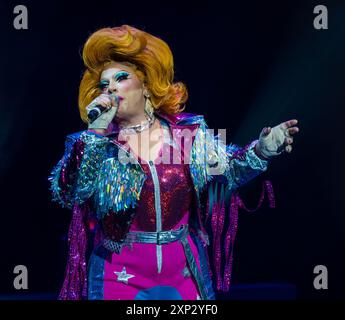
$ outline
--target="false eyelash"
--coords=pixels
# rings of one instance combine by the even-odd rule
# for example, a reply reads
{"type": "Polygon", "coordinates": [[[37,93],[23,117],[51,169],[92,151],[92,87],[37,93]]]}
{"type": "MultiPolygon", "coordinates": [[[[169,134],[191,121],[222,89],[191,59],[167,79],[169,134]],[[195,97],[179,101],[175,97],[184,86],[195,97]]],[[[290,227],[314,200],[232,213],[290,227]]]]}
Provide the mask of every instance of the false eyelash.
{"type": "MultiPolygon", "coordinates": [[[[128,79],[129,74],[125,72],[123,72],[121,73],[115,77],[115,81],[119,82],[119,81],[123,80],[128,79]]],[[[107,85],[108,87],[109,83],[108,81],[103,81],[101,82],[100,82],[98,87],[99,87],[100,90],[104,90],[107,85]]]]}
{"type": "Polygon", "coordinates": [[[110,84],[106,81],[103,81],[99,83],[98,87],[102,90],[108,85],[110,84]]]}
{"type": "Polygon", "coordinates": [[[123,79],[127,79],[129,75],[128,73],[122,73],[114,79],[117,81],[119,81],[123,79]]]}

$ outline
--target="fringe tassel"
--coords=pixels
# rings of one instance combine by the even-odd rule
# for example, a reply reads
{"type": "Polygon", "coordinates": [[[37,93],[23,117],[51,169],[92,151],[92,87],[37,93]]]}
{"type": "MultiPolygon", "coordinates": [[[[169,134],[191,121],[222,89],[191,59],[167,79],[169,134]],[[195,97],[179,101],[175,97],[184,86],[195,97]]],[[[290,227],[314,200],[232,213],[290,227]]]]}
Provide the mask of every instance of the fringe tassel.
{"type": "Polygon", "coordinates": [[[212,220],[213,244],[213,256],[216,275],[216,280],[217,288],[220,288],[222,285],[221,272],[220,267],[221,269],[221,236],[224,225],[225,218],[225,214],[224,201],[220,204],[215,202],[212,211],[212,220]]]}
{"type": "Polygon", "coordinates": [[[87,285],[86,262],[87,232],[85,223],[88,216],[88,209],[85,204],[80,206],[75,204],[73,208],[73,215],[68,234],[68,243],[69,245],[68,258],[64,282],[59,295],[59,300],[80,300],[87,297],[87,285]]]}
{"type": "Polygon", "coordinates": [[[226,232],[224,248],[225,250],[225,262],[223,280],[223,285],[220,289],[225,292],[229,291],[231,279],[232,270],[233,254],[234,244],[237,231],[238,223],[238,204],[237,199],[239,199],[237,194],[232,194],[231,199],[229,217],[229,221],[230,221],[227,232],[226,232]]]}
{"type": "Polygon", "coordinates": [[[222,278],[221,271],[222,260],[221,249],[221,238],[223,231],[225,220],[226,203],[223,188],[222,189],[218,200],[217,197],[217,186],[215,187],[215,191],[212,195],[211,199],[212,207],[212,212],[211,221],[213,237],[213,261],[216,274],[216,286],[217,290],[225,292],[229,291],[231,280],[233,257],[233,252],[238,224],[238,209],[241,208],[249,212],[256,212],[261,206],[265,197],[265,193],[267,192],[268,199],[270,208],[275,208],[275,201],[272,184],[267,180],[263,182],[263,186],[260,198],[258,204],[255,209],[248,209],[239,196],[237,192],[232,192],[229,207],[229,224],[225,235],[224,244],[225,259],[224,264],[224,272],[222,278]]]}
{"type": "Polygon", "coordinates": [[[243,202],[239,196],[237,196],[238,198],[238,203],[239,207],[247,211],[248,212],[254,212],[258,210],[260,208],[265,197],[265,191],[267,191],[267,194],[270,208],[275,208],[275,201],[273,187],[270,181],[267,180],[263,182],[263,185],[261,194],[257,207],[254,209],[248,209],[243,202]]]}

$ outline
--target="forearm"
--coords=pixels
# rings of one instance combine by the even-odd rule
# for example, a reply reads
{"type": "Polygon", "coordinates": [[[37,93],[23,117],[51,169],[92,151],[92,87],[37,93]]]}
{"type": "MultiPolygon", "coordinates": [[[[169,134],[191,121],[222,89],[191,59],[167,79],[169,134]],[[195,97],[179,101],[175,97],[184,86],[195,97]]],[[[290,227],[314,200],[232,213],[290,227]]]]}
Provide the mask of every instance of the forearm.
{"type": "Polygon", "coordinates": [[[72,196],[78,177],[77,177],[84,148],[84,143],[79,139],[74,139],[70,136],[68,136],[65,143],[65,151],[63,157],[53,169],[50,176],[48,178],[51,184],[50,190],[52,191],[53,201],[57,201],[64,207],[72,208],[73,202],[73,196],[72,196]]]}
{"type": "Polygon", "coordinates": [[[265,157],[260,151],[259,147],[259,143],[257,142],[255,145],[255,146],[254,150],[256,155],[261,159],[263,160],[267,160],[270,158],[265,157]]]}
{"type": "Polygon", "coordinates": [[[227,175],[229,183],[229,186],[232,190],[245,184],[263,172],[267,170],[268,159],[264,159],[258,155],[256,150],[257,140],[255,140],[245,147],[243,148],[233,145],[228,146],[227,149],[229,161],[229,167],[227,171],[227,175]]]}

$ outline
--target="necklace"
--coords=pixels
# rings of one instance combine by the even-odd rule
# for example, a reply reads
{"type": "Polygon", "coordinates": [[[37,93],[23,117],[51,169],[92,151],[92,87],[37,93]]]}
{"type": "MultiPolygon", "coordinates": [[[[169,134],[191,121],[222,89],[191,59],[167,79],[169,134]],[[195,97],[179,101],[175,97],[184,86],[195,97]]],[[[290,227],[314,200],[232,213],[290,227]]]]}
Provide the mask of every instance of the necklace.
{"type": "Polygon", "coordinates": [[[122,134],[128,134],[139,133],[151,127],[153,124],[155,120],[155,116],[153,112],[153,109],[148,111],[145,108],[145,116],[147,120],[141,124],[129,126],[127,127],[120,127],[120,130],[122,134]]]}

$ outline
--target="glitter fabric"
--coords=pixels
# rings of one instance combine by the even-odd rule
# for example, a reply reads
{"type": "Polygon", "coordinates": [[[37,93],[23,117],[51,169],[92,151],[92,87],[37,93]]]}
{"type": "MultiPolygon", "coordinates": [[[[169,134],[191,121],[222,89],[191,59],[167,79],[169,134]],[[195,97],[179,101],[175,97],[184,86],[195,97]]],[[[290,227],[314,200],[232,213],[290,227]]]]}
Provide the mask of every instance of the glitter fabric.
{"type": "Polygon", "coordinates": [[[65,144],[65,154],[52,171],[50,177],[48,178],[51,183],[51,189],[53,196],[53,200],[58,202],[64,207],[72,209],[75,203],[81,204],[91,197],[96,189],[96,183],[101,164],[105,158],[106,152],[107,139],[88,132],[82,132],[67,136],[65,144]]]}
{"type": "MultiPolygon", "coordinates": [[[[194,192],[193,185],[189,172],[188,162],[184,158],[184,153],[179,152],[180,149],[178,145],[174,144],[169,128],[163,121],[162,124],[164,141],[158,156],[155,160],[155,165],[159,181],[160,191],[160,200],[162,216],[162,230],[172,230],[182,218],[186,212],[190,209],[194,192]]],[[[139,156],[135,157],[140,163],[141,167],[145,174],[146,178],[141,191],[136,210],[135,217],[132,223],[133,230],[144,231],[156,231],[156,216],[153,179],[147,162],[139,156]]],[[[116,140],[116,142],[121,144],[126,150],[131,150],[125,141],[120,141],[116,140]]],[[[175,138],[178,137],[178,131],[175,131],[175,138]]],[[[186,146],[187,141],[183,142],[186,146]]]]}
{"type": "MultiPolygon", "coordinates": [[[[203,285],[206,300],[212,297],[212,292],[210,260],[212,261],[217,290],[228,291],[230,283],[232,255],[237,226],[238,212],[239,208],[249,211],[239,197],[237,191],[239,187],[267,169],[268,161],[260,158],[254,152],[256,140],[242,148],[232,145],[226,145],[209,133],[203,116],[188,114],[168,115],[157,110],[157,116],[174,135],[171,143],[164,143],[163,153],[178,149],[182,151],[183,164],[155,163],[160,189],[162,216],[162,230],[171,230],[186,213],[189,217],[190,232],[198,252],[194,258],[189,255],[189,261],[198,260],[202,266],[201,273],[194,272],[197,282],[203,285]],[[194,132],[192,136],[182,139],[184,128],[194,132]],[[209,223],[211,231],[206,230],[209,223]]],[[[80,132],[68,136],[65,145],[65,154],[53,170],[49,178],[53,199],[63,206],[73,210],[73,216],[69,231],[69,253],[65,279],[59,299],[80,299],[85,298],[87,282],[86,277],[86,245],[89,233],[87,226],[96,230],[98,239],[109,238],[117,242],[120,246],[129,230],[155,231],[156,219],[153,184],[148,164],[140,163],[127,152],[112,136],[117,131],[114,125],[114,131],[105,137],[89,131],[80,132]],[[94,220],[89,220],[97,217],[96,226],[94,220]],[[128,163],[121,160],[128,158],[128,163]]],[[[272,187],[268,182],[264,182],[272,208],[274,205],[272,187]]],[[[264,190],[259,201],[258,209],[263,202],[264,190]]]]}
{"type": "Polygon", "coordinates": [[[134,216],[134,210],[128,210],[120,214],[116,214],[112,212],[102,218],[102,229],[105,237],[117,242],[123,242],[128,231],[131,225],[132,220],[134,216]]]}
{"type": "Polygon", "coordinates": [[[85,258],[87,246],[87,232],[85,224],[88,212],[88,208],[86,204],[80,205],[75,204],[73,208],[73,214],[71,223],[69,228],[68,237],[69,250],[68,255],[67,265],[65,273],[65,278],[59,296],[59,300],[75,300],[86,299],[87,295],[87,281],[86,262],[85,258]]]}
{"type": "MultiPolygon", "coordinates": [[[[189,175],[187,166],[182,164],[166,164],[163,163],[155,165],[159,179],[162,214],[162,230],[169,230],[174,228],[191,206],[193,191],[193,186],[189,175]]],[[[154,192],[154,187],[148,164],[142,163],[143,168],[148,177],[144,184],[138,206],[138,209],[133,224],[135,229],[143,231],[156,231],[156,218],[154,192]]],[[[165,148],[171,148],[171,155],[173,150],[171,146],[165,145],[165,148]]]]}

